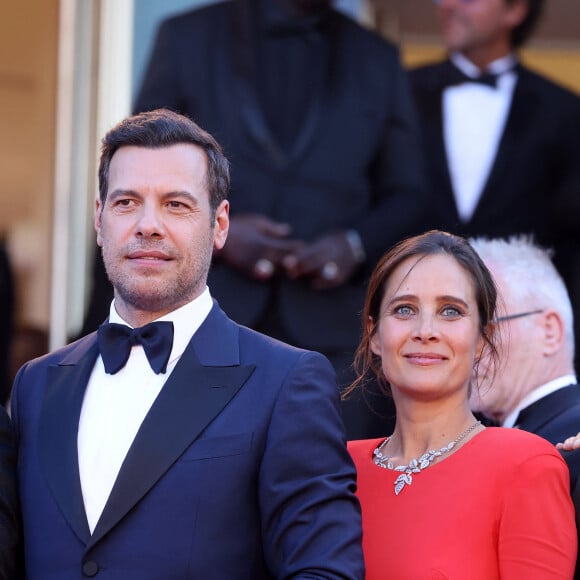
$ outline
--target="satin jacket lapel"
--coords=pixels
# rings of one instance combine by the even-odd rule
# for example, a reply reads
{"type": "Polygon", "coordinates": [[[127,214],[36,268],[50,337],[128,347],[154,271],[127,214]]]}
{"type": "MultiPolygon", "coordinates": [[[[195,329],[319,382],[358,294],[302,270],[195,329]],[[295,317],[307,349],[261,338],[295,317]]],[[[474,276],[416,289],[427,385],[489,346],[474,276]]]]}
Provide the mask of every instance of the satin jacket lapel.
{"type": "Polygon", "coordinates": [[[518,427],[523,430],[535,433],[542,429],[542,427],[564,413],[572,407],[580,404],[580,392],[576,384],[556,391],[542,398],[521,411],[516,422],[518,427]]]}
{"type": "Polygon", "coordinates": [[[530,124],[530,119],[534,118],[535,99],[534,92],[529,90],[529,78],[524,68],[518,65],[516,69],[518,76],[512,99],[510,109],[503,134],[500,141],[494,162],[487,181],[472,220],[476,220],[482,207],[486,211],[493,206],[493,200],[498,196],[510,195],[508,191],[499,186],[505,173],[510,170],[511,162],[519,149],[525,145],[525,136],[530,124]]]}
{"type": "Polygon", "coordinates": [[[319,125],[322,119],[322,115],[327,94],[331,92],[331,85],[338,91],[342,85],[338,78],[334,84],[331,78],[332,71],[337,72],[340,68],[335,61],[341,57],[341,49],[338,45],[338,30],[337,21],[333,14],[329,14],[328,21],[324,25],[326,29],[321,34],[328,34],[328,41],[319,34],[315,34],[310,40],[317,44],[316,56],[324,62],[324,74],[315,77],[315,83],[312,87],[312,93],[306,116],[298,133],[290,153],[290,159],[292,163],[298,162],[312,144],[318,133],[319,125]]]}
{"type": "Polygon", "coordinates": [[[145,419],[125,460],[107,503],[91,538],[90,545],[95,543],[123,518],[154,485],[237,393],[253,372],[255,366],[240,366],[237,339],[237,326],[230,322],[216,306],[193,338],[145,419]],[[205,354],[214,344],[218,355],[208,354],[215,366],[204,365],[205,354]]]}
{"type": "Polygon", "coordinates": [[[64,516],[80,540],[87,543],[90,536],[82,495],[78,463],[77,437],[80,414],[85,390],[98,353],[96,334],[87,338],[59,364],[48,368],[48,384],[42,406],[39,423],[39,455],[43,471],[54,497],[64,516]]]}
{"type": "Polygon", "coordinates": [[[427,151],[427,155],[434,157],[430,162],[435,182],[430,189],[445,198],[445,210],[447,218],[451,223],[445,227],[455,226],[460,222],[457,210],[450,174],[445,142],[443,118],[443,96],[444,84],[435,86],[434,91],[422,105],[426,109],[424,126],[425,138],[426,143],[432,143],[436,146],[431,150],[427,151]]]}
{"type": "Polygon", "coordinates": [[[239,0],[232,3],[230,12],[229,33],[224,39],[226,50],[225,57],[227,61],[218,74],[218,85],[216,94],[228,98],[228,104],[223,106],[223,110],[230,110],[233,115],[239,115],[245,130],[249,136],[260,148],[261,152],[267,151],[276,167],[283,168],[287,163],[287,156],[276,141],[269,128],[259,102],[258,96],[256,92],[256,48],[253,40],[255,23],[253,18],[251,4],[248,0],[239,0]],[[235,105],[231,100],[232,92],[235,97],[235,105]]]}
{"type": "MultiPolygon", "coordinates": [[[[257,94],[255,41],[254,21],[251,10],[251,3],[246,0],[239,0],[232,4],[231,17],[229,25],[230,34],[225,38],[227,63],[218,74],[218,95],[236,95],[237,106],[231,107],[231,101],[226,109],[230,109],[231,113],[235,115],[238,110],[243,126],[250,137],[260,148],[260,154],[264,151],[270,156],[271,160],[278,169],[284,169],[296,162],[303,156],[317,134],[318,127],[322,117],[324,99],[328,86],[328,76],[334,68],[330,58],[338,58],[340,51],[329,48],[329,43],[318,37],[312,40],[319,43],[317,54],[326,61],[326,74],[316,78],[316,84],[313,88],[312,99],[305,118],[292,147],[287,153],[279,144],[269,128],[257,94]]],[[[336,43],[336,35],[337,31],[336,20],[331,13],[328,24],[331,43],[336,43]]]]}

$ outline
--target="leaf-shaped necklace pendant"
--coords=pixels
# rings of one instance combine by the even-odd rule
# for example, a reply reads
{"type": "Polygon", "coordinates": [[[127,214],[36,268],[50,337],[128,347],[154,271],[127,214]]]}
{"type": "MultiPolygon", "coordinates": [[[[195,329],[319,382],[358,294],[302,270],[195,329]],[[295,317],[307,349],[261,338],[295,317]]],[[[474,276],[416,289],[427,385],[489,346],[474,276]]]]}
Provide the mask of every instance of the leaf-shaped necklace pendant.
{"type": "Polygon", "coordinates": [[[403,472],[395,479],[394,486],[395,495],[398,496],[405,486],[411,486],[413,479],[413,474],[417,474],[431,465],[435,459],[452,450],[458,442],[462,440],[480,424],[480,421],[476,421],[452,441],[438,451],[430,450],[417,459],[414,458],[410,460],[408,465],[394,466],[389,456],[383,455],[382,451],[386,446],[390,438],[388,437],[373,451],[373,461],[378,467],[399,472],[403,472]]]}

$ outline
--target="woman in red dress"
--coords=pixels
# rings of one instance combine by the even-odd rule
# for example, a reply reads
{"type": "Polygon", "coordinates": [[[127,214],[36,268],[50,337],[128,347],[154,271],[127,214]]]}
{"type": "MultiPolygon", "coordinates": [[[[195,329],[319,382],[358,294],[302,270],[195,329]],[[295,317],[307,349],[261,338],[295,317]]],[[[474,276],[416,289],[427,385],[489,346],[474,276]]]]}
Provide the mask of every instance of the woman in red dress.
{"type": "Polygon", "coordinates": [[[434,231],[403,241],[386,254],[378,264],[369,283],[364,315],[366,323],[356,360],[360,375],[351,389],[364,387],[365,380],[376,376],[386,392],[393,397],[397,411],[396,427],[388,438],[349,442],[349,448],[358,470],[358,492],[363,514],[363,542],[368,580],[412,580],[435,579],[474,580],[517,580],[572,579],[578,546],[567,466],[551,444],[532,434],[513,429],[485,428],[472,414],[467,400],[481,357],[497,358],[494,318],[497,292],[489,271],[465,239],[442,232],[434,231]]]}

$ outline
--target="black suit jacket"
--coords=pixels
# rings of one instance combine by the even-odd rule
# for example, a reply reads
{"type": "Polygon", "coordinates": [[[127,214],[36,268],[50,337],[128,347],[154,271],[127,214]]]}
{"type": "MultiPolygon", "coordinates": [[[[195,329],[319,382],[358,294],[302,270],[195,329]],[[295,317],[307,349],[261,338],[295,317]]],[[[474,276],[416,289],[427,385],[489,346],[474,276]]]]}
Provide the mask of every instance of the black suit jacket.
{"type": "Polygon", "coordinates": [[[576,385],[571,385],[558,390],[544,397],[521,411],[517,420],[517,425],[520,429],[537,434],[554,444],[558,443],[580,431],[580,387],[576,385]]]}
{"type": "MultiPolygon", "coordinates": [[[[580,386],[572,385],[558,390],[544,397],[521,411],[517,420],[517,425],[520,429],[537,434],[553,443],[561,442],[568,437],[574,435],[580,431],[580,386]]],[[[570,471],[570,485],[572,497],[576,511],[576,523],[580,531],[580,449],[572,452],[561,452],[567,463],[570,471]]],[[[580,570],[577,566],[575,579],[580,579],[580,570]]]]}
{"type": "MultiPolygon", "coordinates": [[[[361,236],[370,268],[389,246],[406,235],[424,229],[426,209],[417,159],[419,153],[415,118],[407,82],[394,47],[333,9],[321,29],[322,49],[328,54],[326,74],[312,86],[311,105],[292,146],[287,150],[280,147],[267,124],[256,89],[255,30],[251,11],[255,1],[238,0],[187,12],[162,23],[135,109],[141,111],[166,106],[188,115],[217,138],[223,146],[232,166],[231,214],[258,213],[292,225],[292,236],[309,241],[333,230],[354,228],[361,236]]],[[[338,289],[314,292],[307,282],[282,279],[273,284],[253,280],[218,262],[210,273],[209,287],[227,313],[242,324],[254,326],[265,311],[276,287],[276,305],[289,338],[298,345],[326,352],[355,349],[360,332],[359,315],[364,300],[364,272],[338,289]]]]}
{"type": "Polygon", "coordinates": [[[4,408],[0,405],[0,580],[14,580],[20,578],[19,553],[18,555],[20,526],[16,476],[16,451],[13,441],[12,430],[9,418],[4,408]]]}
{"type": "Polygon", "coordinates": [[[534,234],[536,241],[555,250],[554,261],[566,282],[575,308],[576,336],[580,335],[580,98],[521,65],[517,67],[517,80],[509,113],[493,166],[474,214],[467,223],[462,223],[458,215],[452,189],[445,148],[443,131],[442,98],[449,61],[417,68],[409,74],[422,129],[428,178],[433,202],[438,208],[437,217],[438,227],[465,236],[505,237],[513,234],[528,233],[534,234]]]}
{"type": "Polygon", "coordinates": [[[91,535],[85,511],[78,465],[78,426],[84,395],[98,352],[96,333],[22,366],[14,382],[12,413],[18,445],[18,478],[22,507],[27,580],[74,580],[93,575],[111,580],[157,580],[184,579],[271,580],[275,578],[313,578],[361,580],[364,576],[359,505],[354,495],[356,473],[346,449],[338,405],[338,394],[331,365],[319,354],[292,348],[234,323],[215,305],[188,345],[147,414],[127,454],[96,527],[91,535]]]}

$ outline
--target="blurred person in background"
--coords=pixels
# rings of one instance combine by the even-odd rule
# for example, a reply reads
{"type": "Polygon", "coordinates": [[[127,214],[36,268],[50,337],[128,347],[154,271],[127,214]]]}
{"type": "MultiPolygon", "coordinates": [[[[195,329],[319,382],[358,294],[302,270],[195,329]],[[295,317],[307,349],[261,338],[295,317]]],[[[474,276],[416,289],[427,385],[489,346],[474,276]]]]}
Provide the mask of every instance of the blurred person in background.
{"type": "Polygon", "coordinates": [[[554,249],[554,263],[567,285],[575,312],[577,338],[580,315],[580,210],[580,100],[578,96],[531,70],[520,61],[518,52],[531,35],[541,16],[544,0],[436,0],[435,4],[448,57],[445,61],[427,65],[411,71],[410,78],[422,128],[428,179],[435,206],[439,208],[438,227],[465,236],[507,237],[514,234],[532,234],[540,245],[554,249]]]}
{"type": "MultiPolygon", "coordinates": [[[[478,238],[470,242],[490,270],[499,289],[500,299],[496,323],[503,339],[500,351],[501,360],[497,369],[490,369],[484,360],[479,366],[480,376],[478,388],[472,390],[471,408],[504,427],[512,427],[537,434],[555,445],[580,428],[580,390],[574,370],[574,338],[572,306],[564,283],[553,264],[550,251],[539,246],[529,237],[519,236],[508,240],[478,238]]],[[[577,524],[580,523],[580,450],[562,453],[570,472],[570,490],[576,511],[577,524]]],[[[580,568],[577,567],[575,578],[580,578],[580,568]]]]}
{"type": "Polygon", "coordinates": [[[471,404],[473,410],[481,413],[505,427],[515,427],[538,434],[554,444],[563,440],[580,427],[580,392],[574,370],[574,339],[572,307],[565,285],[552,262],[549,251],[538,246],[528,237],[513,237],[508,240],[475,238],[471,243],[492,273],[500,294],[500,313],[496,320],[504,340],[498,372],[489,372],[484,363],[479,366],[482,372],[479,388],[473,390],[471,404]]]}

